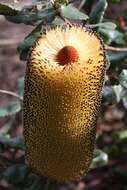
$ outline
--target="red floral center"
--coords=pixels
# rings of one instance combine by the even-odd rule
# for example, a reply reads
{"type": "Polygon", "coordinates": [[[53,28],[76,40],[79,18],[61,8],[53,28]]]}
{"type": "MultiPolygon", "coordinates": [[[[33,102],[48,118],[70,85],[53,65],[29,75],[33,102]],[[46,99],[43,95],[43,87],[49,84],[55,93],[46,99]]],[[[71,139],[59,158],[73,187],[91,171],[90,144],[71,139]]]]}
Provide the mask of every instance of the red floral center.
{"type": "Polygon", "coordinates": [[[77,61],[79,56],[78,57],[78,53],[76,49],[72,46],[66,46],[62,48],[58,53],[56,58],[57,62],[61,65],[65,65],[71,63],[73,63],[77,61]]]}

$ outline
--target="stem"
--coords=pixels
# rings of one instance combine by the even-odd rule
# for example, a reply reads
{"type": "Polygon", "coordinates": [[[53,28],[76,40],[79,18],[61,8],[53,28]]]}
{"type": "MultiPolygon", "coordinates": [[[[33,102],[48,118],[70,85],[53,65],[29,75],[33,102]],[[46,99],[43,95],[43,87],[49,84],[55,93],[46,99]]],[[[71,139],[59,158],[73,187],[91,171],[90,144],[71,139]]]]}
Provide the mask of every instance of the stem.
{"type": "Polygon", "coordinates": [[[78,8],[80,11],[84,5],[86,1],[87,0],[82,0],[78,8]]]}
{"type": "Polygon", "coordinates": [[[22,97],[17,94],[13,92],[4,90],[0,90],[0,94],[1,93],[13,96],[17,98],[22,102],[23,101],[23,97],[22,97]]]}
{"type": "Polygon", "coordinates": [[[127,52],[127,48],[122,48],[116,47],[105,45],[105,49],[109,51],[116,51],[127,52]]]}

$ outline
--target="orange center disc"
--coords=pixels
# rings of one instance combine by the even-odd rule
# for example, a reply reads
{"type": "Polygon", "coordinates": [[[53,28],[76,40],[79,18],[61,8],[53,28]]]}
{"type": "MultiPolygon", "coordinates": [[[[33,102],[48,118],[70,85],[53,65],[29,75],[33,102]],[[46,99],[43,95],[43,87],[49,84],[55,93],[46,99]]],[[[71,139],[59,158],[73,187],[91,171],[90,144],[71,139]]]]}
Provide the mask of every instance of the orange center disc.
{"type": "Polygon", "coordinates": [[[61,65],[65,65],[71,63],[73,63],[77,61],[79,56],[78,57],[78,53],[76,49],[72,46],[66,46],[62,48],[58,53],[56,58],[57,62],[61,65]]]}

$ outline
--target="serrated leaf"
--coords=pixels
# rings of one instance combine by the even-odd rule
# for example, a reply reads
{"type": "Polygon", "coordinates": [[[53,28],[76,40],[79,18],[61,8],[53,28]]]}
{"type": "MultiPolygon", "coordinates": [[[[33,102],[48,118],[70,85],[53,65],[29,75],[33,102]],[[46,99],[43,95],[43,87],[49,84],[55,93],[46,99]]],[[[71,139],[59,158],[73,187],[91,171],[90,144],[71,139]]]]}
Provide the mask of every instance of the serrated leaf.
{"type": "Polygon", "coordinates": [[[0,108],[0,117],[3,117],[12,115],[17,113],[21,111],[21,106],[20,102],[12,102],[10,103],[6,106],[2,108],[0,108]]]}
{"type": "Polygon", "coordinates": [[[108,164],[108,155],[104,152],[98,149],[95,149],[94,153],[94,157],[92,161],[92,163],[90,167],[92,169],[99,167],[104,166],[108,164]]]}
{"type": "Polygon", "coordinates": [[[30,25],[37,25],[41,23],[45,24],[50,23],[55,19],[55,16],[56,14],[53,7],[50,6],[50,7],[35,11],[30,11],[32,10],[28,7],[24,8],[23,10],[19,11],[17,15],[13,16],[6,16],[6,19],[12,22],[17,23],[22,23],[30,25]]]}
{"type": "Polygon", "coordinates": [[[42,34],[41,29],[42,25],[41,24],[39,25],[29,34],[27,35],[29,36],[25,37],[24,42],[18,46],[18,51],[20,55],[20,59],[25,61],[26,59],[27,61],[27,58],[29,50],[32,46],[38,37],[42,34]]]}
{"type": "Polygon", "coordinates": [[[61,7],[61,14],[64,15],[62,16],[70,19],[79,20],[87,20],[88,18],[89,17],[85,14],[81,12],[77,9],[77,8],[73,7],[71,4],[67,6],[63,5],[61,7]]]}
{"type": "Polygon", "coordinates": [[[13,16],[18,14],[18,10],[16,10],[10,6],[3,4],[0,3],[0,15],[2,15],[6,16],[4,15],[9,16],[13,16]]]}
{"type": "Polygon", "coordinates": [[[27,38],[25,38],[24,42],[18,46],[18,51],[20,55],[20,59],[24,61],[28,60],[27,59],[29,50],[32,46],[36,40],[40,35],[40,32],[36,32],[38,33],[35,33],[27,38]]]}
{"type": "Polygon", "coordinates": [[[0,146],[1,146],[6,149],[7,148],[24,149],[24,139],[21,137],[9,138],[2,136],[0,136],[0,146]]]}
{"type": "Polygon", "coordinates": [[[89,17],[89,23],[94,24],[102,22],[105,11],[108,5],[107,1],[105,0],[99,0],[96,5],[92,10],[89,17]]]}
{"type": "Polygon", "coordinates": [[[13,166],[11,166],[6,169],[5,170],[3,174],[3,178],[4,178],[11,184],[18,184],[22,182],[23,182],[23,179],[24,181],[29,172],[29,170],[28,166],[27,166],[23,164],[18,164],[13,166]]]}

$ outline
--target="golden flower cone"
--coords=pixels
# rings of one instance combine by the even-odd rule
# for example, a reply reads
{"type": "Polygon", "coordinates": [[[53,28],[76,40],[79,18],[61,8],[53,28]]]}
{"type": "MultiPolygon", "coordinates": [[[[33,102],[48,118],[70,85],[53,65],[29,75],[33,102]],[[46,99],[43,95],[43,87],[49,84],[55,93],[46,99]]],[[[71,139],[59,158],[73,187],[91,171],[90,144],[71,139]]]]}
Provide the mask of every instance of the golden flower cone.
{"type": "Polygon", "coordinates": [[[101,39],[94,33],[88,29],[77,26],[71,26],[73,27],[66,26],[66,28],[58,27],[56,29],[52,29],[46,32],[46,34],[39,38],[32,49],[27,64],[25,82],[24,105],[24,133],[26,148],[26,159],[32,168],[43,175],[58,181],[64,181],[77,180],[87,173],[92,159],[96,132],[96,122],[100,107],[101,95],[104,79],[106,65],[106,61],[104,47],[101,39]]]}

